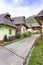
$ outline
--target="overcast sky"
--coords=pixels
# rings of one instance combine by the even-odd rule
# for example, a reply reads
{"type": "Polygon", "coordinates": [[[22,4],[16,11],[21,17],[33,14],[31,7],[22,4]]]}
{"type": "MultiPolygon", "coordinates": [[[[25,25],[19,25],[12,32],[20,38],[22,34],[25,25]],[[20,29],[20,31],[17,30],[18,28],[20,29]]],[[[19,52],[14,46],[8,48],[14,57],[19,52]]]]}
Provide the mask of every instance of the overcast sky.
{"type": "Polygon", "coordinates": [[[13,16],[11,17],[23,16],[27,17],[30,16],[35,15],[43,9],[43,0],[0,0],[0,14],[8,12],[9,13],[13,16]]]}

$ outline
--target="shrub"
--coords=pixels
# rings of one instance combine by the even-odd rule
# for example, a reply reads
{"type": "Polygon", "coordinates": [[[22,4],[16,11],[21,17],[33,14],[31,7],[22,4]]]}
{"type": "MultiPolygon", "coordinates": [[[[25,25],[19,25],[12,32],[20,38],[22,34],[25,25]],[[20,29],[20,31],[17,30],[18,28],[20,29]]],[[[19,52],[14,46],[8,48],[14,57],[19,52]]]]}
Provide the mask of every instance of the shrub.
{"type": "Polygon", "coordinates": [[[36,39],[34,43],[35,46],[42,45],[43,44],[42,35],[36,39]]]}
{"type": "Polygon", "coordinates": [[[30,37],[31,36],[31,32],[27,32],[22,35],[25,37],[30,37]]]}

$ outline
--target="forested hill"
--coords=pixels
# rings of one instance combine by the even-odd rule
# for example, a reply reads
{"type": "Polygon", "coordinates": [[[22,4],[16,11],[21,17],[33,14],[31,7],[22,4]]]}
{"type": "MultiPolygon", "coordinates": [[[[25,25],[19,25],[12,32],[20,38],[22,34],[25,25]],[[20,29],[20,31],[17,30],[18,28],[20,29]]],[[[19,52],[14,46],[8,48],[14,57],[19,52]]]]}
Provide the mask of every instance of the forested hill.
{"type": "Polygon", "coordinates": [[[37,22],[35,18],[32,16],[27,18],[26,17],[26,22],[29,23],[33,23],[37,22]]]}

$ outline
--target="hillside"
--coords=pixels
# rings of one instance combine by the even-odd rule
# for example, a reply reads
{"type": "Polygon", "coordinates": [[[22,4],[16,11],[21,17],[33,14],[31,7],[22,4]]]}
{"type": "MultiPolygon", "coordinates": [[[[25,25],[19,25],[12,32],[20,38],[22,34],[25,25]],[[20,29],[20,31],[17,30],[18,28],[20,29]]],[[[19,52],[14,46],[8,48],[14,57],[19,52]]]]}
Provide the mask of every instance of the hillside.
{"type": "Polygon", "coordinates": [[[29,23],[27,22],[31,23],[30,22],[34,23],[37,22],[33,16],[26,18],[26,22],[29,23]]]}

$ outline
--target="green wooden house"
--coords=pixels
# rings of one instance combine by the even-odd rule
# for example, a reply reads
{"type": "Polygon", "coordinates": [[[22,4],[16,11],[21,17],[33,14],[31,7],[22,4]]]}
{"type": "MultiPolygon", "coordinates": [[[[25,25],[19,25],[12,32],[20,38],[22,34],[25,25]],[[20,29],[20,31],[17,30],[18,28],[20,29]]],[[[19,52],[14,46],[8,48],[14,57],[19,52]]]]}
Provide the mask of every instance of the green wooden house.
{"type": "Polygon", "coordinates": [[[13,22],[12,23],[11,16],[7,13],[4,14],[0,14],[0,42],[7,41],[9,41],[10,39],[10,41],[15,39],[16,35],[16,31],[17,27],[13,22]]]}

